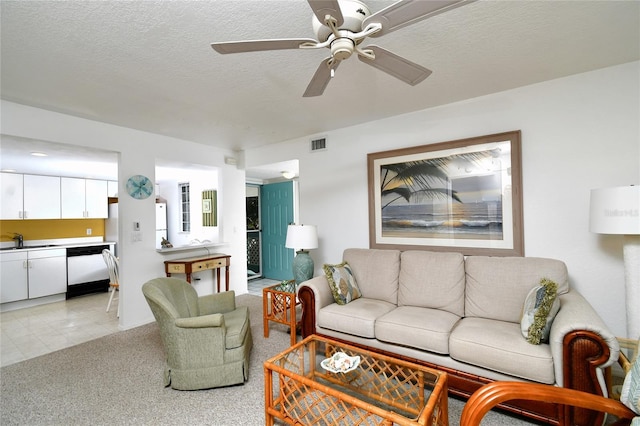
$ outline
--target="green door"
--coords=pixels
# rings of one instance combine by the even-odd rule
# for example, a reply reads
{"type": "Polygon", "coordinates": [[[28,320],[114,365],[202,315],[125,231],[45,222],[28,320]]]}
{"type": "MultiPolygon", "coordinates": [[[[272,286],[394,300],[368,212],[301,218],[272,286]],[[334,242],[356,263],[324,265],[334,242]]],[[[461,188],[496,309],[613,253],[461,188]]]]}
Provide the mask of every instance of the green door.
{"type": "Polygon", "coordinates": [[[263,185],[260,192],[261,212],[262,247],[262,274],[264,278],[279,280],[292,279],[292,263],[294,251],[285,247],[286,235],[288,225],[293,222],[293,181],[263,185]]]}

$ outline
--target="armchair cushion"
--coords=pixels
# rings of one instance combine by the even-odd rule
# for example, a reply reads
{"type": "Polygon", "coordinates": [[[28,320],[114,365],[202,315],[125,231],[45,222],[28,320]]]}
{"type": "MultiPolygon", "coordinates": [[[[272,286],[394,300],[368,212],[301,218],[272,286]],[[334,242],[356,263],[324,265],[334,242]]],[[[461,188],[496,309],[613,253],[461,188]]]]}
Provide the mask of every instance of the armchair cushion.
{"type": "Polygon", "coordinates": [[[244,343],[244,339],[250,326],[249,321],[249,314],[248,307],[242,306],[235,310],[224,314],[224,320],[226,328],[226,334],[225,345],[226,349],[231,349],[239,347],[244,343]]]}
{"type": "Polygon", "coordinates": [[[200,315],[207,315],[213,313],[225,313],[230,312],[236,309],[235,298],[235,292],[231,291],[218,293],[202,296],[198,298],[198,306],[200,315]]]}

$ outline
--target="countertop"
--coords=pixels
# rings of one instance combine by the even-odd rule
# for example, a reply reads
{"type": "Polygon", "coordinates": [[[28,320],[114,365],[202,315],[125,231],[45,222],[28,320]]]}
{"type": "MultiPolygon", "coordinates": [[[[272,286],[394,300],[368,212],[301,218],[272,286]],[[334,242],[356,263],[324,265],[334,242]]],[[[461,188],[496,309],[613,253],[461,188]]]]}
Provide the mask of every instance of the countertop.
{"type": "Polygon", "coordinates": [[[76,242],[62,242],[54,243],[35,241],[25,241],[23,248],[16,248],[14,243],[5,243],[0,249],[0,253],[5,252],[12,252],[36,250],[42,250],[79,247],[86,247],[102,245],[115,245],[115,242],[109,241],[98,241],[76,242]]]}

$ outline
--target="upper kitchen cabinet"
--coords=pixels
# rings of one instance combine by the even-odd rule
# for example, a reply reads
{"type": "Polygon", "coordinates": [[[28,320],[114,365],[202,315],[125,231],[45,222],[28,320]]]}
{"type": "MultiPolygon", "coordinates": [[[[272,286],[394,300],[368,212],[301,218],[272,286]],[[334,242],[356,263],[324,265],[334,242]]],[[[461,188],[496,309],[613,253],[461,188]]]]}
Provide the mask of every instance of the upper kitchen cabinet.
{"type": "Polygon", "coordinates": [[[0,204],[0,218],[9,220],[14,219],[22,219],[24,211],[23,204],[23,174],[5,173],[0,173],[0,186],[2,202],[0,204]]]}
{"type": "Polygon", "coordinates": [[[61,219],[60,177],[48,176],[30,175],[24,174],[24,219],[61,219]]]}
{"type": "Polygon", "coordinates": [[[108,196],[107,181],[77,178],[70,178],[62,177],[61,182],[62,219],[87,218],[108,218],[108,196]]]}
{"type": "Polygon", "coordinates": [[[2,173],[1,185],[2,189],[2,205],[1,209],[2,219],[60,219],[61,215],[60,210],[60,177],[2,173]]]}
{"type": "Polygon", "coordinates": [[[118,197],[118,182],[116,181],[109,181],[107,182],[108,188],[108,197],[118,197]]]}

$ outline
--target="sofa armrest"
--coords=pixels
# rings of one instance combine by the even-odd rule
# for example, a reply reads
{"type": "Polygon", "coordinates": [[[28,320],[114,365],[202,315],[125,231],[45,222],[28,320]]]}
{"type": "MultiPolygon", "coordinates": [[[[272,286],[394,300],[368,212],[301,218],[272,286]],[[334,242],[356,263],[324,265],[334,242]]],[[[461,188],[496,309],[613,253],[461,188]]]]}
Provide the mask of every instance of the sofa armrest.
{"type": "Polygon", "coordinates": [[[301,326],[303,338],[315,333],[315,328],[317,315],[320,309],[334,302],[333,296],[329,287],[326,277],[323,275],[315,277],[310,280],[303,282],[298,289],[298,297],[302,304],[302,311],[301,326]]]}
{"type": "MultiPolygon", "coordinates": [[[[619,344],[615,337],[592,307],[579,292],[573,290],[560,296],[561,308],[552,325],[550,336],[550,347],[554,361],[556,381],[559,386],[606,397],[608,393],[603,370],[615,362],[619,355],[619,344]]],[[[564,407],[565,424],[602,424],[604,417],[604,413],[576,407],[564,407]]]]}
{"type": "Polygon", "coordinates": [[[587,362],[591,364],[590,370],[596,368],[600,370],[609,366],[616,362],[619,356],[619,345],[616,338],[586,299],[577,290],[573,290],[560,296],[561,308],[553,322],[550,334],[549,344],[553,356],[556,379],[559,386],[573,388],[572,383],[564,383],[571,378],[566,376],[568,372],[565,366],[572,370],[578,367],[572,364],[587,362]],[[587,349],[577,347],[571,348],[566,345],[576,346],[577,341],[591,342],[587,360],[585,355],[577,355],[574,351],[587,349]],[[565,359],[568,355],[569,359],[565,359]]]}

